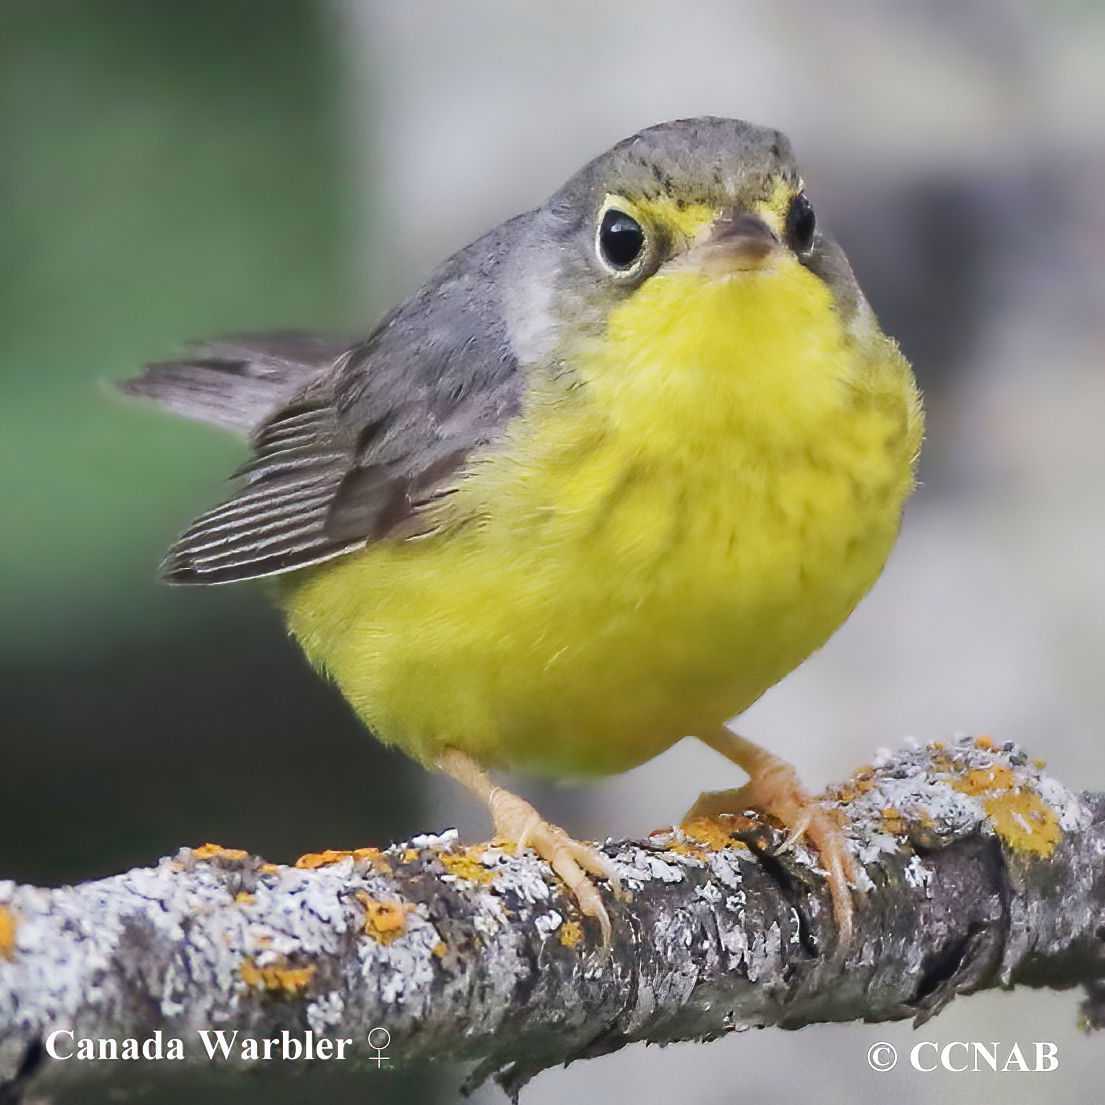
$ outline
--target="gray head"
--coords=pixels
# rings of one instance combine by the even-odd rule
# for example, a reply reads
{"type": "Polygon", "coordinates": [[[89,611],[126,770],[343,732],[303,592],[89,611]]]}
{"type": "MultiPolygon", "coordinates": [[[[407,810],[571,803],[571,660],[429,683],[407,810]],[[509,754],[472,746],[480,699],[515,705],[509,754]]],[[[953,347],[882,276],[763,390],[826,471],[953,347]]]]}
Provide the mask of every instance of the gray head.
{"type": "Polygon", "coordinates": [[[613,303],[629,295],[661,267],[685,253],[710,228],[729,239],[729,249],[783,246],[832,289],[845,327],[870,317],[843,252],[818,226],[812,205],[806,196],[790,142],[781,132],[737,120],[706,117],[656,125],[620,142],[576,173],[539,209],[506,226],[517,231],[501,285],[503,313],[515,352],[523,362],[548,358],[566,335],[599,331],[613,303]]]}
{"type": "Polygon", "coordinates": [[[779,180],[796,192],[801,184],[790,141],[781,132],[737,120],[706,117],[659,124],[622,141],[586,165],[549,199],[545,206],[568,221],[601,206],[604,195],[614,190],[639,203],[669,198],[681,206],[699,205],[716,208],[767,201],[779,180]]]}

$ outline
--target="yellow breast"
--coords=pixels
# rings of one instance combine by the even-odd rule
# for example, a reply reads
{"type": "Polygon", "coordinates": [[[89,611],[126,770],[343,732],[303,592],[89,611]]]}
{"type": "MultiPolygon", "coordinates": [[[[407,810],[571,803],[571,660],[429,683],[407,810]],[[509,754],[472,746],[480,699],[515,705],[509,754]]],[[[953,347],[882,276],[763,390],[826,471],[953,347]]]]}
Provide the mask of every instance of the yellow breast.
{"type": "Polygon", "coordinates": [[[911,487],[921,432],[920,406],[907,363],[873,324],[860,336],[845,334],[825,285],[785,255],[765,269],[722,276],[661,271],[611,314],[604,336],[568,349],[568,370],[535,374],[508,438],[479,462],[434,518],[436,530],[415,540],[384,542],[288,578],[282,597],[290,628],[315,664],[331,676],[380,738],[428,761],[446,744],[488,763],[557,776],[619,772],[647,760],[686,735],[706,732],[740,712],[826,640],[877,578],[897,534],[901,507],[911,487]]]}

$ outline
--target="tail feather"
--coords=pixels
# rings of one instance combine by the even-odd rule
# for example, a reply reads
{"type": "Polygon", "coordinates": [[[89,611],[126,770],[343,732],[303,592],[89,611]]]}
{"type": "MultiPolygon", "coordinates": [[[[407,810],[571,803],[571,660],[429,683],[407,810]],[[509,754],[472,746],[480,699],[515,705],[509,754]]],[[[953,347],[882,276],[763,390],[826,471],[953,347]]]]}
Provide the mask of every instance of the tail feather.
{"type": "Polygon", "coordinates": [[[145,365],[143,375],[117,384],[122,393],[151,401],[174,413],[248,435],[292,399],[356,343],[344,338],[295,332],[280,333],[231,337],[191,347],[194,355],[182,360],[145,365]]]}

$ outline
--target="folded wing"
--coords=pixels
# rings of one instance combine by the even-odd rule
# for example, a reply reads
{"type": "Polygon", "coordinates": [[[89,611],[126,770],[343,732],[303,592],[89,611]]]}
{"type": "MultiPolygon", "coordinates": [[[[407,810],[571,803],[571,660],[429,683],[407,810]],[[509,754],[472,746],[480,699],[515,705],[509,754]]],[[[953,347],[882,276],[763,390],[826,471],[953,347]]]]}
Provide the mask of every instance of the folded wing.
{"type": "Polygon", "coordinates": [[[161,568],[167,581],[184,584],[214,584],[274,575],[317,563],[385,538],[401,538],[426,529],[422,509],[454,488],[473,452],[499,435],[521,403],[521,382],[516,363],[492,326],[475,339],[427,343],[385,323],[368,341],[353,347],[340,339],[297,334],[236,338],[201,346],[187,359],[147,366],[143,376],[120,385],[125,393],[149,399],[174,412],[249,434],[254,455],[233,475],[243,481],[236,494],[195,521],[173,546],[161,568]]]}

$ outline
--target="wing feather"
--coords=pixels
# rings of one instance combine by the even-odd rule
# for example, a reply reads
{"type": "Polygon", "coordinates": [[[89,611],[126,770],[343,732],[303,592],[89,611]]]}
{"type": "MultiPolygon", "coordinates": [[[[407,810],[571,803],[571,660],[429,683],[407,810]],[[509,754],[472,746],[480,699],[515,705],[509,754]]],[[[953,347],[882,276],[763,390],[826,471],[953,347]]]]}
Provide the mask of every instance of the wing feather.
{"type": "Polygon", "coordinates": [[[125,394],[153,401],[174,413],[247,434],[286,404],[312,380],[327,369],[355,343],[344,338],[292,332],[265,335],[246,335],[193,345],[194,355],[178,361],[147,364],[141,376],[117,385],[125,394]]]}
{"type": "Polygon", "coordinates": [[[242,484],[234,495],[196,520],[173,546],[161,568],[165,579],[175,583],[222,583],[277,574],[309,566],[383,539],[401,539],[426,530],[423,508],[453,491],[477,452],[500,436],[521,409],[524,381],[503,326],[495,268],[507,254],[500,227],[454,257],[412,298],[389,314],[365,341],[351,349],[342,340],[290,334],[231,339],[200,347],[196,358],[147,366],[144,376],[121,385],[127,393],[149,398],[178,413],[249,432],[253,455],[233,474],[242,484]]]}

